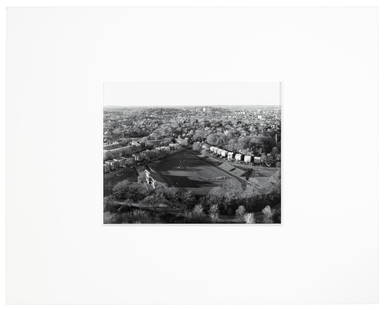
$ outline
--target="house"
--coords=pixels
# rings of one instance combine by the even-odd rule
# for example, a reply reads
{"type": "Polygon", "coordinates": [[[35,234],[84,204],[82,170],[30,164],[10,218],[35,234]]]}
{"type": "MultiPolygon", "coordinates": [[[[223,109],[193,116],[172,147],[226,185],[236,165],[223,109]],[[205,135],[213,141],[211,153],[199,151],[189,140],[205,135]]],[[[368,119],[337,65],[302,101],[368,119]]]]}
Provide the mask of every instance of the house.
{"type": "Polygon", "coordinates": [[[244,162],[247,163],[251,163],[252,156],[248,155],[245,155],[244,158],[244,162]]]}
{"type": "Polygon", "coordinates": [[[234,156],[234,153],[232,152],[228,152],[227,157],[228,160],[233,160],[234,156]]]}
{"type": "Polygon", "coordinates": [[[221,156],[224,157],[222,158],[227,157],[228,152],[225,150],[221,150],[221,156]]]}
{"type": "Polygon", "coordinates": [[[238,161],[239,161],[243,160],[244,156],[244,155],[237,153],[235,156],[235,160],[238,161]]]}
{"type": "Polygon", "coordinates": [[[256,164],[260,164],[261,162],[261,157],[259,157],[255,156],[253,159],[254,163],[256,164]]]}

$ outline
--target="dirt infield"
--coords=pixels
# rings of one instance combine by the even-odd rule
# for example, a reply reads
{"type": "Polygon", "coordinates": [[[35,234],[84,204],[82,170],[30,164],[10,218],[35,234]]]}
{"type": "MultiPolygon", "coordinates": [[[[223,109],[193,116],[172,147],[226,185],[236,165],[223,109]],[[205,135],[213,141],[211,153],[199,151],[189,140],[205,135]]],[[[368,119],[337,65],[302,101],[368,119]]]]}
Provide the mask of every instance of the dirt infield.
{"type": "Polygon", "coordinates": [[[149,164],[150,168],[154,170],[160,174],[169,186],[181,187],[192,191],[198,194],[205,194],[214,187],[220,186],[224,181],[232,177],[223,171],[209,163],[201,159],[191,150],[184,150],[168,157],[160,161],[149,164]]]}

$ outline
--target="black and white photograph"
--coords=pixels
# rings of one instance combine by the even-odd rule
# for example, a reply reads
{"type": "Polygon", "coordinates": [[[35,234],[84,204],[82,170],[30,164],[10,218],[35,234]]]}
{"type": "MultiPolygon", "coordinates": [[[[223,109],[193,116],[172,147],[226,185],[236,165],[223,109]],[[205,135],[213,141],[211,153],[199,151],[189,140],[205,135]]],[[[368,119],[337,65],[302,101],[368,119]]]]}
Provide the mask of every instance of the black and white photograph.
{"type": "Polygon", "coordinates": [[[143,223],[193,223],[276,224],[281,223],[281,125],[280,88],[279,83],[174,83],[142,83],[106,85],[105,91],[103,115],[104,224],[143,223]]]}

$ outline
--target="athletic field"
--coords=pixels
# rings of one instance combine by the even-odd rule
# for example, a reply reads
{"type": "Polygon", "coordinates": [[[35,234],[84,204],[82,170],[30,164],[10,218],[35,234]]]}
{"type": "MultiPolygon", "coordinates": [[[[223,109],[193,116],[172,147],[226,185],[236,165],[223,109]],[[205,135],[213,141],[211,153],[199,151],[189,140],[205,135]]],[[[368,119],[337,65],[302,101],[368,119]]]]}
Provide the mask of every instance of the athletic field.
{"type": "Polygon", "coordinates": [[[184,188],[198,194],[205,194],[211,190],[214,187],[220,186],[225,180],[231,178],[237,182],[239,181],[220,169],[200,158],[191,150],[184,150],[174,154],[160,161],[149,164],[149,167],[161,175],[169,187],[171,186],[184,188]]]}

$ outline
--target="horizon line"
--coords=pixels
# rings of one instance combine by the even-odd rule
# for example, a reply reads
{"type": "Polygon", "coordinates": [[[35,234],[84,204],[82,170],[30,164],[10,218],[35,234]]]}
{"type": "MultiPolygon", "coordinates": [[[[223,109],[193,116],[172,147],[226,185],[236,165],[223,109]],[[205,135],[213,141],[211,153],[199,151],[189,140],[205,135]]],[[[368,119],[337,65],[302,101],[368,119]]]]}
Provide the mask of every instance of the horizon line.
{"type": "Polygon", "coordinates": [[[222,104],[224,105],[174,105],[154,106],[134,106],[116,105],[103,105],[103,109],[105,107],[113,107],[132,108],[162,108],[167,107],[165,108],[174,107],[223,107],[227,106],[234,107],[238,106],[240,107],[249,106],[254,107],[258,106],[277,107],[282,105],[280,104],[258,104],[252,105],[254,104],[247,104],[241,105],[233,104],[235,105],[227,104],[228,105],[222,104]]]}

